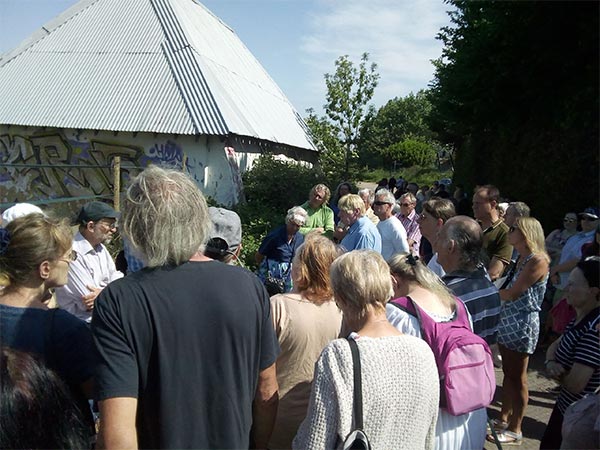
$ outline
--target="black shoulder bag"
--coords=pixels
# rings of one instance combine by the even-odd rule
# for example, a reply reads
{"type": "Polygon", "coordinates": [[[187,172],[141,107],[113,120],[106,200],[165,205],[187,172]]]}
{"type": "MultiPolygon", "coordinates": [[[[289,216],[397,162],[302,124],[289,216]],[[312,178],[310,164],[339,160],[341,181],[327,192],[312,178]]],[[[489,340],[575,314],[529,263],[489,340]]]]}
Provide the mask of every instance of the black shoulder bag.
{"type": "Polygon", "coordinates": [[[362,391],[360,356],[357,344],[354,339],[348,338],[347,337],[352,354],[353,365],[354,385],[353,420],[353,430],[348,434],[344,440],[342,450],[371,450],[371,446],[367,437],[363,429],[362,391]]]}

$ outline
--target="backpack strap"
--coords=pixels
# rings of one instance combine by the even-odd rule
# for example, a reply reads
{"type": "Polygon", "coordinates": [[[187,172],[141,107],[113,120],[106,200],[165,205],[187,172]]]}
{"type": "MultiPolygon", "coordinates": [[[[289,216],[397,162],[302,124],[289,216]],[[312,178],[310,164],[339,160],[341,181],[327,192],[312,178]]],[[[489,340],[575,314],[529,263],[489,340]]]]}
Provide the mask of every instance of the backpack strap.
{"type": "Polygon", "coordinates": [[[410,315],[417,317],[417,311],[414,306],[411,302],[409,297],[400,297],[389,301],[388,303],[396,307],[410,315]]]}
{"type": "Polygon", "coordinates": [[[359,352],[357,344],[355,340],[347,337],[349,343],[352,355],[353,365],[354,391],[353,413],[354,425],[354,429],[363,429],[362,393],[361,372],[361,366],[359,352]]]}

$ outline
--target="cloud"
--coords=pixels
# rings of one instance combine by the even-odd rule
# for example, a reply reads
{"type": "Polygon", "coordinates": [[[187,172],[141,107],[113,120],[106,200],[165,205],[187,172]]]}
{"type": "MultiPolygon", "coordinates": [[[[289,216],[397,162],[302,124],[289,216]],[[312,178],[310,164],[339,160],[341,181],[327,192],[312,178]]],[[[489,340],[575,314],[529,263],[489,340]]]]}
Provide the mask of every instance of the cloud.
{"type": "Polygon", "coordinates": [[[308,33],[302,39],[301,48],[302,62],[308,69],[305,84],[310,96],[324,99],[325,89],[322,74],[334,72],[334,62],[340,55],[348,55],[356,64],[364,51],[370,54],[370,60],[377,63],[380,79],[373,101],[378,106],[397,96],[402,96],[426,87],[433,77],[434,68],[430,61],[441,56],[442,43],[434,38],[441,27],[450,24],[446,11],[451,7],[439,0],[319,0],[310,15],[308,33]],[[319,82],[321,86],[320,92],[314,92],[319,82]]]}

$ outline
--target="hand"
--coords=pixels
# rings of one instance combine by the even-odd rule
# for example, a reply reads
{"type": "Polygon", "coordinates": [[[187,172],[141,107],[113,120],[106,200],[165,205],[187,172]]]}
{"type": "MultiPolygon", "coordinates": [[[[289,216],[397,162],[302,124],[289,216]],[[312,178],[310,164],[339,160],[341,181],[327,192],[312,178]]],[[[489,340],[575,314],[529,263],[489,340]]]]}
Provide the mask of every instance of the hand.
{"type": "Polygon", "coordinates": [[[559,363],[555,361],[549,361],[546,365],[546,371],[549,376],[556,379],[560,378],[565,372],[565,370],[563,366],[559,363]]]}
{"type": "Polygon", "coordinates": [[[92,310],[94,307],[94,303],[96,298],[102,290],[102,288],[98,288],[90,285],[86,285],[87,288],[91,291],[90,294],[89,294],[82,296],[82,301],[87,310],[92,310]]]}

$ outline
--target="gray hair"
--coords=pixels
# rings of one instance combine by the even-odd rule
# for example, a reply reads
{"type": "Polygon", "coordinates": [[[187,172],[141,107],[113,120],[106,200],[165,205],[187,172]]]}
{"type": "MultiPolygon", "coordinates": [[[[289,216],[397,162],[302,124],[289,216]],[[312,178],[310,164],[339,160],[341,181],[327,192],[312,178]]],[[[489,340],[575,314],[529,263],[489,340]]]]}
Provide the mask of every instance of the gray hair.
{"type": "Polygon", "coordinates": [[[294,206],[288,210],[286,215],[285,222],[288,223],[291,221],[293,221],[297,223],[301,221],[303,226],[305,224],[308,217],[308,213],[302,207],[298,206],[294,206]]]}
{"type": "Polygon", "coordinates": [[[364,200],[364,197],[367,196],[369,205],[373,204],[375,198],[375,194],[374,193],[371,189],[367,188],[363,188],[358,191],[358,195],[364,200]]]}
{"type": "Polygon", "coordinates": [[[156,267],[166,265],[181,265],[202,249],[208,238],[211,228],[211,222],[206,201],[195,182],[184,173],[151,165],[134,178],[126,193],[120,222],[124,233],[136,252],[142,255],[148,267],[156,267]]]}
{"type": "Polygon", "coordinates": [[[514,215],[517,217],[530,217],[530,208],[526,203],[517,201],[518,202],[512,202],[509,204],[509,208],[513,208],[516,214],[514,215]]]}
{"type": "Polygon", "coordinates": [[[462,270],[474,269],[481,261],[483,246],[483,232],[480,225],[473,219],[467,216],[456,216],[447,220],[445,226],[446,238],[455,242],[460,255],[459,265],[462,270]]]}
{"type": "Polygon", "coordinates": [[[408,192],[400,196],[400,200],[405,199],[409,199],[407,200],[411,203],[417,203],[417,200],[415,196],[410,192],[408,192]]]}
{"type": "Polygon", "coordinates": [[[379,189],[375,195],[375,198],[379,198],[383,197],[383,201],[392,205],[396,204],[396,200],[393,194],[388,189],[382,188],[383,189],[379,189]]]}

